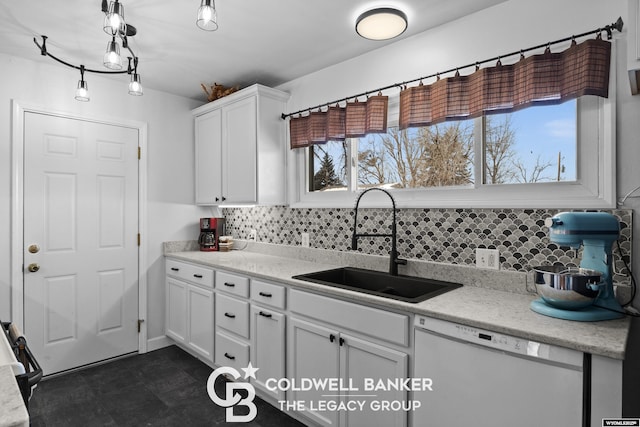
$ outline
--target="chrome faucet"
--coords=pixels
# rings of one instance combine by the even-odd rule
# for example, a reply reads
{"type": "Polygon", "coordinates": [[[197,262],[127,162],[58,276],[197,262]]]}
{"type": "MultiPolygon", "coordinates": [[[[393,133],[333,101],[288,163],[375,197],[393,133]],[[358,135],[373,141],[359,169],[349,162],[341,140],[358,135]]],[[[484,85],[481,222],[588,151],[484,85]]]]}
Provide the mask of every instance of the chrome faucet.
{"type": "Polygon", "coordinates": [[[359,237],[391,237],[391,248],[390,257],[389,274],[396,276],[398,275],[398,264],[405,265],[407,264],[407,260],[398,258],[398,255],[396,245],[396,207],[394,197],[386,190],[375,187],[376,188],[371,188],[364,191],[360,194],[356,202],[354,213],[354,222],[352,240],[352,250],[357,250],[358,245],[357,242],[359,237]],[[359,202],[365,193],[375,190],[383,192],[391,199],[393,210],[393,220],[391,234],[367,233],[357,233],[357,217],[359,202]]]}

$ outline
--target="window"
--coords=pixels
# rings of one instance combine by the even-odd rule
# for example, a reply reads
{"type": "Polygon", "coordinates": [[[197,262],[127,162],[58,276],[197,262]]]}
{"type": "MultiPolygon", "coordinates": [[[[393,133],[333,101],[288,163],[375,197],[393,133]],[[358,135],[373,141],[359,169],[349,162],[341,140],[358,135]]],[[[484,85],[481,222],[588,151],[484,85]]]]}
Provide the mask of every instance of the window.
{"type": "Polygon", "coordinates": [[[405,207],[515,207],[602,208],[615,206],[615,191],[614,99],[587,96],[561,104],[527,108],[513,113],[492,115],[472,120],[447,122],[428,127],[403,130],[397,129],[397,101],[391,103],[389,113],[389,131],[384,134],[370,134],[362,138],[329,143],[295,151],[300,172],[295,179],[301,184],[291,206],[351,206],[357,192],[365,188],[379,186],[392,189],[398,205],[405,207]]]}
{"type": "Polygon", "coordinates": [[[518,184],[569,181],[576,181],[577,177],[576,165],[577,159],[577,122],[576,101],[572,100],[562,104],[524,109],[514,113],[486,116],[484,126],[484,184],[518,184]]]}

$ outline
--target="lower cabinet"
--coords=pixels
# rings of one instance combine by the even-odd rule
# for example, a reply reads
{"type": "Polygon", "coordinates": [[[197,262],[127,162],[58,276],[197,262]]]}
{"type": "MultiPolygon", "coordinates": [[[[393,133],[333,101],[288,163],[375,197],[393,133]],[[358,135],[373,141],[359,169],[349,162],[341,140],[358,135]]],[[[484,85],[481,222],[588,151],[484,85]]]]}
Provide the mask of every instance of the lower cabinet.
{"type": "Polygon", "coordinates": [[[192,349],[206,360],[213,362],[214,354],[213,318],[214,312],[214,300],[213,291],[195,286],[189,285],[187,289],[187,297],[188,305],[187,309],[188,315],[188,335],[187,346],[192,349]]]}
{"type": "Polygon", "coordinates": [[[230,336],[219,330],[216,333],[216,337],[215,364],[219,366],[226,366],[234,368],[240,373],[242,373],[241,369],[246,368],[249,362],[249,346],[246,342],[230,336]]]}
{"type": "Polygon", "coordinates": [[[406,378],[408,374],[408,355],[404,353],[313,322],[291,317],[289,323],[288,377],[294,384],[299,385],[305,380],[335,379],[339,390],[328,390],[316,387],[304,391],[292,389],[287,401],[305,401],[305,416],[324,426],[346,426],[351,427],[381,425],[402,427],[407,425],[407,413],[403,411],[381,411],[377,402],[407,402],[407,391],[393,390],[385,391],[364,389],[381,381],[386,384],[390,381],[406,378]],[[349,410],[334,411],[326,408],[340,404],[353,405],[349,410]]]}
{"type": "Polygon", "coordinates": [[[165,334],[177,342],[184,345],[195,352],[199,356],[208,361],[213,362],[214,349],[213,324],[214,302],[213,291],[169,276],[166,280],[166,321],[165,334]]]}
{"type": "Polygon", "coordinates": [[[277,380],[285,377],[285,315],[276,311],[252,304],[251,309],[251,361],[254,366],[259,368],[256,374],[255,386],[280,401],[285,399],[285,391],[275,387],[274,384],[264,384],[270,378],[277,380]]]}

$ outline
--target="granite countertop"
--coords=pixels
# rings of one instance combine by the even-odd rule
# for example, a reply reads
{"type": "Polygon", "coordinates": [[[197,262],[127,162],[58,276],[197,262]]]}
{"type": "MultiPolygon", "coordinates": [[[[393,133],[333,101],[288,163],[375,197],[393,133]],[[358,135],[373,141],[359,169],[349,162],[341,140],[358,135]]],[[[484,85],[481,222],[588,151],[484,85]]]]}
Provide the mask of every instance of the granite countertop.
{"type": "MultiPolygon", "coordinates": [[[[630,325],[629,318],[596,322],[576,322],[552,318],[533,312],[529,307],[530,302],[538,297],[530,294],[504,291],[477,286],[467,285],[419,303],[415,304],[312,283],[290,278],[295,275],[349,265],[353,265],[349,256],[340,256],[321,262],[247,251],[214,252],[186,251],[180,252],[165,251],[166,257],[192,262],[264,279],[282,282],[296,288],[305,289],[354,301],[377,305],[381,307],[442,319],[543,343],[555,345],[616,359],[624,359],[627,337],[630,325]]],[[[478,275],[482,276],[482,272],[474,269],[478,275]]],[[[525,281],[524,275],[518,277],[525,281]]]]}
{"type": "Polygon", "coordinates": [[[12,367],[9,365],[0,365],[0,409],[0,427],[25,427],[29,426],[29,416],[16,381],[12,367]]]}

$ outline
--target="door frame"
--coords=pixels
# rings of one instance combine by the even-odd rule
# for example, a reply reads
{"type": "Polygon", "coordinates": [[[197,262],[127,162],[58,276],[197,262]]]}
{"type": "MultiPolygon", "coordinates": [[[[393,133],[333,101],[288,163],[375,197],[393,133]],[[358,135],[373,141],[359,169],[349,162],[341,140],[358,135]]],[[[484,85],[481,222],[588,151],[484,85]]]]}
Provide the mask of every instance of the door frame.
{"type": "MultiPolygon", "coordinates": [[[[143,153],[147,153],[148,124],[144,122],[108,117],[98,117],[54,110],[41,106],[28,104],[12,99],[11,110],[12,114],[11,155],[11,248],[10,252],[11,302],[11,319],[24,328],[24,267],[23,262],[24,240],[23,236],[24,224],[24,178],[24,113],[44,114],[57,117],[137,129],[139,134],[138,145],[143,153]]],[[[146,227],[147,197],[147,156],[143,155],[139,160],[138,167],[138,232],[145,238],[138,247],[138,318],[142,320],[138,337],[138,353],[147,353],[147,281],[143,266],[147,266],[147,248],[145,242],[148,235],[146,227]]]]}

